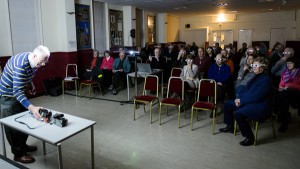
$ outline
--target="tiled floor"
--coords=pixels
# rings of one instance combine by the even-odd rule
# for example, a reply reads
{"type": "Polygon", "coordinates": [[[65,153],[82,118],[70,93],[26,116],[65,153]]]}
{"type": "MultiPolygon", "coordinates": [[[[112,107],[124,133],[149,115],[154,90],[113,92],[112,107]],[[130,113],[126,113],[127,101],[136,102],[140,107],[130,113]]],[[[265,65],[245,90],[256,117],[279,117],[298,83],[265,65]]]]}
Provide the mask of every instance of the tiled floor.
{"type": "MultiPolygon", "coordinates": [[[[163,125],[159,126],[157,121],[158,117],[157,106],[155,104],[153,118],[155,122],[151,126],[149,123],[149,113],[145,114],[142,108],[137,109],[137,120],[133,121],[133,104],[121,104],[120,101],[127,99],[126,90],[120,92],[117,96],[107,93],[103,96],[97,95],[98,98],[118,100],[115,102],[83,98],[67,95],[57,97],[43,96],[38,98],[32,99],[33,104],[66,113],[97,121],[94,131],[95,133],[95,168],[102,169],[211,169],[219,169],[223,168],[238,169],[246,168],[253,169],[297,169],[300,165],[299,154],[300,156],[300,118],[295,114],[296,110],[292,110],[293,116],[289,130],[285,134],[277,133],[277,139],[273,139],[271,123],[264,123],[259,131],[257,146],[243,147],[238,144],[243,139],[239,132],[237,136],[221,133],[211,134],[211,120],[205,112],[200,117],[201,120],[194,123],[195,130],[190,132],[190,119],[184,119],[183,114],[181,115],[183,128],[177,129],[177,115],[173,108],[169,116],[163,115],[163,125]]],[[[69,139],[62,143],[64,167],[68,169],[82,169],[91,168],[90,155],[90,130],[83,132],[76,136],[69,139]]],[[[35,163],[24,166],[34,169],[58,169],[57,152],[55,147],[47,144],[47,149],[48,153],[45,157],[42,152],[42,142],[30,136],[28,143],[33,145],[37,145],[39,149],[33,154],[36,159],[35,163]]],[[[221,127],[225,126],[222,122],[223,115],[219,115],[219,122],[216,126],[216,132],[221,127]]],[[[9,145],[7,147],[8,153],[8,157],[12,158],[9,145]]],[[[131,92],[135,91],[131,88],[131,92]]],[[[2,146],[0,149],[2,153],[2,146]]]]}

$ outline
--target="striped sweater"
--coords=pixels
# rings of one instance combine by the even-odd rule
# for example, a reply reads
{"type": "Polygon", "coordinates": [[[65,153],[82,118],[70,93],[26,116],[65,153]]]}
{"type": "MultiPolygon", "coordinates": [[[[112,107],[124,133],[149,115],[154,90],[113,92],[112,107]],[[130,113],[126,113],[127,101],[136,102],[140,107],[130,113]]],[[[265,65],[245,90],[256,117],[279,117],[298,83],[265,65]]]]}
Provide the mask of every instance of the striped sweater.
{"type": "Polygon", "coordinates": [[[32,80],[35,74],[37,69],[35,68],[31,68],[30,63],[28,59],[28,57],[30,53],[22,53],[11,57],[7,62],[0,80],[0,95],[4,96],[15,97],[24,107],[29,108],[27,107],[31,104],[30,102],[25,95],[25,90],[32,80]]]}

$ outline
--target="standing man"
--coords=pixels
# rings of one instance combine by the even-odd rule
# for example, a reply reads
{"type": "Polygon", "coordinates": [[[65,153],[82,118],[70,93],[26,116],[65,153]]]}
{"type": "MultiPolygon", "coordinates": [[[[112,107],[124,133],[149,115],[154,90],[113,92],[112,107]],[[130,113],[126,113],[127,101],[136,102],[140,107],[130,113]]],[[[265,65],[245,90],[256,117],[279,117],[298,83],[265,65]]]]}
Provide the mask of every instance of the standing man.
{"type": "MultiPolygon", "coordinates": [[[[32,80],[38,68],[45,65],[47,63],[50,56],[50,53],[48,48],[44,46],[39,46],[35,48],[33,52],[21,53],[11,57],[7,62],[0,80],[0,105],[2,117],[5,117],[17,114],[24,111],[27,109],[33,114],[35,118],[40,119],[41,117],[38,110],[43,107],[36,107],[29,101],[25,95],[25,91],[27,87],[31,85],[31,92],[35,93],[35,88],[32,82],[32,80]]],[[[5,126],[5,131],[7,139],[11,147],[11,150],[14,155],[14,160],[23,163],[31,163],[36,160],[31,156],[26,153],[31,152],[38,150],[36,146],[28,146],[26,143],[28,135],[21,132],[5,126]]]]}

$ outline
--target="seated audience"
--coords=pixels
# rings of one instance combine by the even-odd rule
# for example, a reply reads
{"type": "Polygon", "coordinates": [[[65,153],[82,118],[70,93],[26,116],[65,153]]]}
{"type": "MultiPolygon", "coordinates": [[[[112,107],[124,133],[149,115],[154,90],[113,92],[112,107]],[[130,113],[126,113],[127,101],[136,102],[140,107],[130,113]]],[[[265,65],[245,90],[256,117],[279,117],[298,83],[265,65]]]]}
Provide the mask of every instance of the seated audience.
{"type": "MultiPolygon", "coordinates": [[[[278,98],[280,105],[279,103],[279,108],[280,114],[279,112],[278,118],[281,123],[281,125],[279,128],[279,132],[285,132],[288,128],[288,124],[290,120],[291,115],[289,111],[289,104],[297,104],[299,107],[300,101],[299,102],[300,90],[300,75],[299,64],[296,60],[295,58],[291,57],[286,60],[286,66],[287,68],[282,72],[281,79],[279,86],[279,91],[278,98]]],[[[298,106],[298,114],[300,113],[300,109],[298,106]]]]}
{"type": "Polygon", "coordinates": [[[198,49],[198,53],[196,58],[195,59],[194,63],[198,66],[199,76],[200,77],[207,77],[207,73],[210,65],[211,65],[211,62],[210,57],[204,54],[204,48],[200,47],[198,49]]]}
{"type": "Polygon", "coordinates": [[[93,58],[89,64],[88,65],[86,69],[86,72],[84,74],[84,78],[87,80],[96,80],[98,79],[98,75],[101,73],[100,66],[102,61],[100,57],[99,59],[99,51],[95,50],[93,52],[93,58]]]}
{"type": "Polygon", "coordinates": [[[243,137],[247,137],[242,141],[241,140],[240,145],[245,146],[253,145],[254,141],[254,136],[251,128],[247,121],[247,119],[253,120],[262,121],[269,117],[272,113],[271,108],[271,97],[273,90],[272,86],[272,82],[269,76],[264,72],[267,67],[267,63],[265,58],[259,57],[255,59],[253,66],[253,72],[255,73],[255,77],[250,80],[242,90],[236,90],[239,92],[238,97],[234,100],[230,100],[225,104],[224,109],[224,123],[228,125],[224,128],[220,128],[220,132],[229,132],[233,133],[234,127],[234,119],[236,120],[243,137]]]}
{"type": "MultiPolygon", "coordinates": [[[[228,89],[228,82],[230,75],[230,70],[229,66],[224,63],[225,62],[225,58],[222,57],[222,54],[218,54],[216,57],[216,63],[212,64],[209,69],[208,72],[208,79],[212,79],[216,81],[217,85],[217,104],[222,105],[224,101],[226,93],[228,89]]],[[[219,111],[220,110],[216,111],[219,112],[219,111]]]]}
{"type": "Polygon", "coordinates": [[[112,90],[113,95],[117,95],[120,81],[123,79],[126,79],[126,74],[128,74],[129,73],[131,69],[131,65],[127,57],[125,57],[125,53],[124,51],[120,51],[119,56],[119,58],[116,58],[114,61],[112,72],[114,73],[113,77],[112,84],[109,88],[109,90],[112,90]]]}
{"type": "Polygon", "coordinates": [[[105,88],[106,86],[106,88],[110,86],[112,81],[112,74],[113,76],[112,70],[114,62],[114,61],[113,57],[110,56],[110,52],[109,51],[105,51],[104,54],[105,57],[102,59],[102,63],[100,68],[101,68],[103,75],[103,84],[105,88]]]}

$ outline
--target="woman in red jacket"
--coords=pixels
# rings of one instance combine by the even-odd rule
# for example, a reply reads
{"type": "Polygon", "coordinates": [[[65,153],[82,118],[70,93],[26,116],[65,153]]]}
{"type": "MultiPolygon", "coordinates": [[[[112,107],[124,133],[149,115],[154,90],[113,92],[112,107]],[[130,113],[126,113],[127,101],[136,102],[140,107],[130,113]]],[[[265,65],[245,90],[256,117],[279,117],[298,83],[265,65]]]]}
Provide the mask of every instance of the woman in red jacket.
{"type": "Polygon", "coordinates": [[[113,75],[112,71],[114,60],[114,59],[111,55],[110,57],[110,53],[109,51],[105,51],[104,53],[104,57],[102,61],[102,63],[100,69],[102,70],[103,74],[103,84],[105,88],[107,88],[111,85],[112,81],[112,77],[113,75]]]}
{"type": "MultiPolygon", "coordinates": [[[[278,96],[279,102],[279,109],[280,113],[279,113],[278,117],[281,123],[281,125],[279,128],[279,132],[285,132],[288,128],[288,124],[290,120],[291,115],[289,111],[289,105],[290,103],[295,104],[300,104],[299,100],[300,92],[300,72],[298,63],[296,59],[294,58],[289,58],[286,60],[286,64],[287,68],[282,72],[281,76],[281,80],[279,86],[279,92],[278,96]]],[[[300,113],[299,106],[298,108],[298,114],[300,113]]]]}

